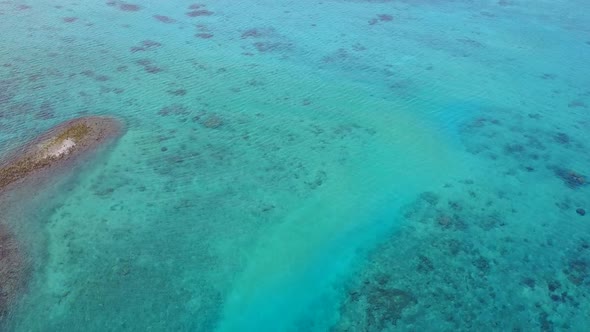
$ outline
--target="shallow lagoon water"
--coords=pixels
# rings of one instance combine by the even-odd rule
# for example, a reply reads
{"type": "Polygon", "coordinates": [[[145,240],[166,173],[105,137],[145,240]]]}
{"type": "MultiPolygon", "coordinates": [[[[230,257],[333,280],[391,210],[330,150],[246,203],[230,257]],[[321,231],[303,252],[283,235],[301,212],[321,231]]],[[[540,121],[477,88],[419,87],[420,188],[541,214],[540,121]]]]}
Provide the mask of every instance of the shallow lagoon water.
{"type": "Polygon", "coordinates": [[[47,182],[42,191],[18,193],[2,205],[3,222],[9,225],[27,251],[32,271],[21,299],[2,321],[2,329],[18,331],[83,330],[356,331],[585,330],[590,282],[589,219],[575,210],[590,210],[590,185],[573,181],[571,174],[590,177],[590,157],[588,153],[590,28],[583,1],[476,1],[327,1],[157,2],[33,2],[6,1],[1,3],[0,98],[0,149],[7,152],[59,122],[85,114],[114,115],[126,122],[127,132],[118,142],[68,174],[47,182]]]}

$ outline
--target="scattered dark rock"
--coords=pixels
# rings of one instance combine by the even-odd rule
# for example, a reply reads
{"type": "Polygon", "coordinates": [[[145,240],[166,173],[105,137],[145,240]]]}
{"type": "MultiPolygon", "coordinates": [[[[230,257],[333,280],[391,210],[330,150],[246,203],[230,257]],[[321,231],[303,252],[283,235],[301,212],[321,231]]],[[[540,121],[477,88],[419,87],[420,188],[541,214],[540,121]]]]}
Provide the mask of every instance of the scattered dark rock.
{"type": "Polygon", "coordinates": [[[176,20],[171,18],[167,16],[161,15],[154,15],[153,18],[163,23],[168,23],[166,24],[175,23],[176,21],[176,20]]]}
{"type": "Polygon", "coordinates": [[[158,111],[158,114],[162,116],[177,115],[186,115],[191,114],[189,110],[186,106],[178,104],[171,104],[173,105],[166,106],[162,108],[158,111]]]}
{"type": "Polygon", "coordinates": [[[131,12],[135,12],[140,10],[141,8],[140,6],[133,4],[125,3],[123,3],[119,5],[119,9],[123,11],[131,12]]]}
{"type": "Polygon", "coordinates": [[[427,257],[423,255],[419,255],[418,258],[419,260],[417,270],[421,272],[430,272],[434,270],[434,266],[431,260],[427,257]]]}
{"type": "Polygon", "coordinates": [[[555,167],[554,170],[555,175],[562,179],[567,186],[573,189],[580,187],[587,184],[585,176],[575,171],[569,169],[565,169],[560,167],[555,167]]]}
{"type": "Polygon", "coordinates": [[[208,116],[202,121],[202,125],[206,127],[206,128],[215,129],[220,128],[223,124],[224,123],[222,118],[217,115],[213,114],[212,114],[208,116]]]}
{"type": "Polygon", "coordinates": [[[326,172],[319,170],[321,171],[318,171],[313,179],[309,181],[305,181],[305,184],[311,189],[315,189],[323,185],[323,183],[327,180],[327,176],[326,172]]]}
{"type": "Polygon", "coordinates": [[[168,93],[175,96],[182,96],[186,95],[187,91],[188,90],[182,89],[178,89],[174,90],[168,90],[167,93],[168,93]]]}
{"type": "Polygon", "coordinates": [[[145,65],[144,70],[149,73],[154,74],[158,73],[162,71],[162,69],[156,66],[150,65],[151,66],[146,66],[145,65]]]}
{"type": "Polygon", "coordinates": [[[162,44],[156,41],[150,40],[143,40],[140,44],[132,47],[130,49],[132,53],[140,52],[145,51],[151,51],[158,48],[162,46],[162,44]]]}
{"type": "Polygon", "coordinates": [[[542,116],[540,114],[536,113],[530,113],[532,114],[528,114],[528,117],[532,119],[538,120],[541,119],[542,116]]]}
{"type": "Polygon", "coordinates": [[[553,321],[549,320],[549,316],[546,312],[542,312],[539,317],[540,330],[543,332],[553,332],[554,330],[554,326],[553,321]]]}
{"type": "Polygon", "coordinates": [[[559,281],[555,280],[552,280],[548,282],[548,289],[550,292],[554,292],[556,290],[561,287],[561,285],[559,281]]]}
{"type": "Polygon", "coordinates": [[[256,42],[252,44],[256,49],[257,51],[261,53],[270,52],[281,52],[288,51],[294,46],[290,43],[274,42],[256,42]]]}
{"type": "Polygon", "coordinates": [[[489,272],[490,268],[489,261],[485,258],[482,256],[480,256],[480,257],[473,261],[473,265],[477,268],[482,272],[486,273],[489,272]]]}
{"type": "Polygon", "coordinates": [[[186,13],[186,15],[190,17],[209,16],[213,15],[214,13],[208,10],[204,9],[200,10],[194,10],[186,13]]]}
{"type": "Polygon", "coordinates": [[[527,277],[522,280],[522,284],[523,284],[530,288],[535,288],[535,284],[536,284],[534,279],[527,277]]]}
{"type": "Polygon", "coordinates": [[[567,267],[564,271],[568,278],[572,283],[576,285],[580,285],[589,277],[588,273],[589,271],[589,267],[587,262],[580,259],[576,259],[569,262],[567,267]]]}
{"type": "Polygon", "coordinates": [[[504,147],[504,153],[507,154],[519,154],[525,152],[525,147],[519,144],[506,144],[504,147]]]}
{"type": "Polygon", "coordinates": [[[210,33],[197,33],[199,34],[195,34],[195,37],[203,39],[209,39],[213,37],[214,35],[210,33]]]}
{"type": "Polygon", "coordinates": [[[557,133],[554,137],[555,141],[561,144],[567,144],[570,142],[570,138],[567,134],[560,132],[561,133],[557,133]]]}
{"type": "Polygon", "coordinates": [[[438,204],[439,200],[440,200],[439,196],[432,192],[424,192],[420,194],[420,198],[424,201],[430,205],[434,205],[438,204]]]}
{"type": "Polygon", "coordinates": [[[366,296],[367,305],[366,312],[367,326],[371,326],[380,331],[387,329],[389,325],[395,325],[401,317],[404,310],[408,307],[416,304],[417,301],[413,294],[399,289],[382,287],[382,286],[369,283],[363,289],[360,293],[366,296]]]}
{"type": "Polygon", "coordinates": [[[583,208],[578,208],[577,210],[576,208],[576,213],[581,216],[583,216],[587,213],[586,212],[583,208]]]}
{"type": "Polygon", "coordinates": [[[380,21],[385,22],[391,21],[393,20],[393,16],[388,14],[380,14],[377,16],[380,21]]]}
{"type": "Polygon", "coordinates": [[[275,31],[274,28],[251,28],[253,29],[248,29],[244,31],[241,35],[242,40],[243,39],[250,38],[255,38],[268,37],[274,34],[275,31]]]}
{"type": "Polygon", "coordinates": [[[439,215],[436,220],[437,220],[438,225],[444,228],[449,228],[453,223],[453,219],[447,215],[439,215]]]}
{"type": "Polygon", "coordinates": [[[482,216],[478,222],[479,225],[482,229],[487,230],[491,230],[498,227],[505,226],[505,222],[499,215],[495,214],[487,216],[482,216]]]}
{"type": "Polygon", "coordinates": [[[449,201],[448,203],[449,207],[455,211],[461,211],[463,208],[461,204],[459,202],[455,201],[449,201]]]}
{"type": "Polygon", "coordinates": [[[578,100],[574,100],[569,103],[568,102],[568,107],[571,108],[586,108],[587,106],[587,105],[584,101],[578,100]]]}
{"type": "Polygon", "coordinates": [[[448,251],[452,256],[456,256],[457,255],[461,252],[465,250],[464,245],[461,241],[455,239],[451,239],[445,243],[446,247],[448,251]]]}

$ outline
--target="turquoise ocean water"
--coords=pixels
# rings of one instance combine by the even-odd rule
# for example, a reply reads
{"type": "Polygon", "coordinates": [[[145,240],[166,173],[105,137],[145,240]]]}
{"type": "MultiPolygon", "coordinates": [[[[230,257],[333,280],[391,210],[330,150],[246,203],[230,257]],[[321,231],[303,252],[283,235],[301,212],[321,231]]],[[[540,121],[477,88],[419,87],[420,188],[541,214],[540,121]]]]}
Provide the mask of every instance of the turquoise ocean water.
{"type": "Polygon", "coordinates": [[[3,155],[60,122],[87,114],[116,116],[126,123],[126,133],[116,142],[66,174],[49,180],[42,188],[22,188],[0,203],[0,221],[14,233],[27,258],[27,285],[0,324],[5,331],[587,331],[590,322],[590,3],[582,0],[446,0],[348,0],[138,1],[90,1],[0,0],[0,151],[3,155]]]}

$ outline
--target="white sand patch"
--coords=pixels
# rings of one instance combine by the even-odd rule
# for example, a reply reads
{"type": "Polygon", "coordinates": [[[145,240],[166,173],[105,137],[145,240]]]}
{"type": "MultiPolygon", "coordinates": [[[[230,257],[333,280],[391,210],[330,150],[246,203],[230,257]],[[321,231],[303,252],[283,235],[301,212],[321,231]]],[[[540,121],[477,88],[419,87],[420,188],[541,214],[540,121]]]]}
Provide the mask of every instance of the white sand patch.
{"type": "Polygon", "coordinates": [[[44,156],[44,158],[55,157],[60,157],[70,152],[70,150],[77,144],[71,138],[67,138],[60,143],[62,144],[57,144],[49,146],[44,156]]]}

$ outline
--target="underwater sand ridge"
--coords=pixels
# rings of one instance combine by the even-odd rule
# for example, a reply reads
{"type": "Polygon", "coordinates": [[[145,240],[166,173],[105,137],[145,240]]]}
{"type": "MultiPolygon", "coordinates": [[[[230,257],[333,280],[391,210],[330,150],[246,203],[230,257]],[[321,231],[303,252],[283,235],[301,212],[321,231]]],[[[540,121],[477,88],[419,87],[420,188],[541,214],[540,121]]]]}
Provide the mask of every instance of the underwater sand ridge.
{"type": "Polygon", "coordinates": [[[321,293],[333,288],[341,276],[349,272],[357,253],[373,243],[376,233],[394,226],[389,222],[395,219],[398,205],[421,190],[422,186],[432,186],[440,180],[440,171],[449,176],[466,171],[452,143],[440,137],[436,129],[423,122],[408,109],[401,107],[392,112],[390,103],[373,100],[374,109],[391,111],[379,113],[378,119],[369,114],[353,119],[364,127],[375,128],[376,132],[372,144],[355,157],[353,162],[341,170],[333,170],[323,187],[321,193],[311,197],[279,225],[252,251],[251,262],[237,279],[226,301],[223,318],[217,327],[218,331],[246,330],[261,326],[278,330],[289,329],[314,302],[314,297],[333,295],[321,293]],[[395,189],[385,191],[381,189],[384,183],[395,183],[395,189]],[[369,192],[373,193],[373,199],[360,202],[360,197],[366,197],[369,192]],[[280,311],[284,319],[280,323],[274,320],[280,311]],[[289,315],[284,313],[287,307],[290,311],[289,315]],[[404,180],[413,179],[413,184],[404,180]]]}

